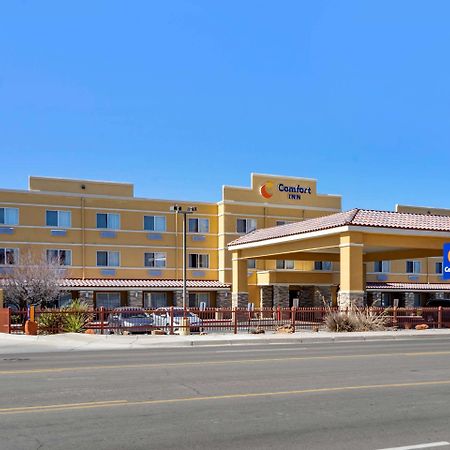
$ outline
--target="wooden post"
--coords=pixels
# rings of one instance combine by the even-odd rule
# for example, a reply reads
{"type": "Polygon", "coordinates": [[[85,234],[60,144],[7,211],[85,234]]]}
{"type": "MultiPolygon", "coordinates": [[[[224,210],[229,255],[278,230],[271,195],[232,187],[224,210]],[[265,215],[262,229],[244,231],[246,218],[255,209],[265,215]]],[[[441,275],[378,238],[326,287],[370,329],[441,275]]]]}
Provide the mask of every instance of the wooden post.
{"type": "Polygon", "coordinates": [[[0,308],[3,308],[4,306],[4,294],[3,289],[0,289],[0,308]]]}
{"type": "Polygon", "coordinates": [[[100,325],[101,333],[103,336],[104,332],[104,323],[105,317],[104,308],[103,305],[100,309],[100,325]]]}
{"type": "Polygon", "coordinates": [[[173,335],[174,333],[174,309],[172,305],[170,308],[170,335],[173,335]]]}
{"type": "Polygon", "coordinates": [[[438,309],[438,327],[439,329],[442,328],[442,306],[439,306],[438,309]]]}
{"type": "Polygon", "coordinates": [[[29,315],[29,320],[33,322],[35,322],[35,306],[33,305],[30,306],[29,315]]]}
{"type": "Polygon", "coordinates": [[[294,307],[292,307],[291,310],[291,324],[293,331],[294,332],[295,332],[296,316],[297,309],[294,307]]]}
{"type": "Polygon", "coordinates": [[[237,312],[237,308],[233,307],[232,312],[234,328],[234,334],[237,334],[238,330],[238,323],[237,312]]]}

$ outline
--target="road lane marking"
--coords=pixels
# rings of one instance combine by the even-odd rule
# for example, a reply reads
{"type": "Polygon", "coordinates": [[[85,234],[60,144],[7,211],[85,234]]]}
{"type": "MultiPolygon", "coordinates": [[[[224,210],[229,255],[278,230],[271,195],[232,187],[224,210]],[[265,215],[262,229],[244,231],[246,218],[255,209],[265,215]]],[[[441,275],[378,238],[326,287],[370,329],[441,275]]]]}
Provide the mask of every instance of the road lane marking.
{"type": "Polygon", "coordinates": [[[4,408],[0,408],[0,415],[9,415],[13,414],[53,412],[74,410],[81,409],[106,408],[124,406],[159,405],[168,404],[173,404],[187,402],[196,402],[218,400],[253,398],[265,397],[288,396],[307,394],[316,394],[377,389],[390,389],[446,385],[450,385],[450,380],[432,381],[367,385],[315,388],[298,390],[234,394],[228,394],[207,396],[185,397],[169,399],[149,400],[136,401],[118,400],[99,402],[46,405],[26,406],[22,407],[4,408]]]}
{"type": "MultiPolygon", "coordinates": [[[[293,350],[291,349],[277,349],[271,348],[273,349],[252,349],[246,350],[242,349],[236,350],[220,350],[213,352],[218,354],[225,353],[243,353],[264,352],[281,352],[285,351],[292,352],[293,350]]],[[[309,350],[307,348],[303,347],[298,347],[294,350],[309,350]]]]}
{"type": "Polygon", "coordinates": [[[382,449],[378,449],[381,450],[412,450],[417,449],[434,448],[439,447],[446,446],[450,445],[450,443],[445,441],[440,441],[442,442],[427,443],[408,446],[394,447],[382,449]]]}
{"type": "Polygon", "coordinates": [[[52,405],[43,405],[22,407],[0,408],[0,413],[5,412],[9,412],[22,411],[25,409],[28,411],[39,410],[39,411],[56,409],[65,408],[69,409],[73,407],[89,407],[93,405],[98,407],[102,406],[106,406],[127,403],[127,400],[112,400],[110,401],[84,402],[85,403],[72,403],[52,405]]]}
{"type": "Polygon", "coordinates": [[[435,356],[450,355],[450,351],[443,351],[425,352],[384,353],[372,354],[350,355],[335,355],[313,356],[286,357],[278,358],[252,359],[207,361],[164,363],[123,364],[115,365],[81,366],[73,367],[48,368],[38,369],[0,370],[0,376],[12,375],[72,372],[95,370],[130,369],[143,368],[156,368],[196,366],[215,365],[244,364],[275,362],[304,361],[315,360],[329,360],[352,359],[383,357],[400,357],[435,356]]]}

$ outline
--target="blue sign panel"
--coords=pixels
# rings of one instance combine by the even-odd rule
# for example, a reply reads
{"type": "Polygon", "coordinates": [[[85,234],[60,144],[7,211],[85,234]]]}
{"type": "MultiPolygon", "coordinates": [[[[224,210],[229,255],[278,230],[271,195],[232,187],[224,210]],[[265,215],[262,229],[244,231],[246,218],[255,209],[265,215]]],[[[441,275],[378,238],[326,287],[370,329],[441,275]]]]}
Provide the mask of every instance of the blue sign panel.
{"type": "Polygon", "coordinates": [[[443,279],[446,280],[450,280],[450,243],[446,243],[445,245],[444,243],[443,256],[443,279]]]}

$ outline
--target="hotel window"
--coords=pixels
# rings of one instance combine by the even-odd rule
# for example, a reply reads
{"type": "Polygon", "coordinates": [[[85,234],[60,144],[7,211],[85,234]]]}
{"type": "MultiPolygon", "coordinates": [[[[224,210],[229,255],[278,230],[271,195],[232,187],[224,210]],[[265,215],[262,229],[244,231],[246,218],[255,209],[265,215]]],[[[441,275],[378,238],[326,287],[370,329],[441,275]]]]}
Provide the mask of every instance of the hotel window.
{"type": "Polygon", "coordinates": [[[71,264],[71,260],[72,254],[71,250],[57,249],[48,249],[46,253],[47,257],[47,262],[53,264],[57,264],[66,266],[70,266],[71,264]]]}
{"type": "Polygon", "coordinates": [[[97,266],[102,267],[118,267],[120,264],[120,252],[116,251],[97,251],[97,266]]]}
{"type": "Polygon", "coordinates": [[[293,221],[281,220],[277,220],[276,222],[276,226],[280,226],[292,223],[294,223],[293,221]]]}
{"type": "Polygon", "coordinates": [[[46,226],[65,228],[71,228],[71,212],[69,211],[47,210],[46,213],[46,226]]]}
{"type": "Polygon", "coordinates": [[[411,273],[416,274],[420,273],[421,269],[421,266],[420,261],[406,261],[406,273],[411,273]]]}
{"type": "Polygon", "coordinates": [[[112,213],[97,213],[96,218],[96,227],[102,229],[107,229],[118,230],[120,227],[120,214],[112,213]]]}
{"type": "Polygon", "coordinates": [[[162,232],[166,231],[166,217],[164,216],[144,216],[144,230],[149,231],[155,231],[162,232]]]}
{"type": "Polygon", "coordinates": [[[386,273],[390,271],[390,263],[389,261],[385,261],[381,260],[379,261],[375,261],[374,264],[374,272],[379,273],[386,273]]]}
{"type": "Polygon", "coordinates": [[[209,219],[192,218],[188,218],[188,231],[191,233],[208,233],[209,231],[209,219]]]}
{"type": "Polygon", "coordinates": [[[435,273],[438,274],[442,274],[443,272],[443,263],[441,262],[436,262],[435,267],[435,273]]]}
{"type": "Polygon", "coordinates": [[[18,263],[18,249],[16,248],[0,248],[0,265],[14,265],[18,263]]]}
{"type": "Polygon", "coordinates": [[[279,269],[291,270],[294,269],[294,261],[292,260],[277,260],[276,263],[276,268],[279,269]]]}
{"type": "Polygon", "coordinates": [[[201,293],[189,293],[189,307],[194,308],[199,308],[201,305],[201,303],[204,303],[206,307],[209,307],[209,293],[205,292],[201,293]]]}
{"type": "Polygon", "coordinates": [[[250,269],[256,269],[256,260],[254,259],[248,259],[247,262],[247,268],[250,269]]]}
{"type": "Polygon", "coordinates": [[[331,271],[332,269],[332,263],[329,261],[315,261],[314,264],[314,270],[319,271],[331,271]]]}
{"type": "Polygon", "coordinates": [[[162,308],[167,306],[167,296],[166,292],[147,292],[145,293],[144,294],[144,308],[151,309],[155,309],[162,308]]]}
{"type": "Polygon", "coordinates": [[[0,225],[17,225],[19,222],[19,209],[17,208],[0,208],[0,225]]]}
{"type": "Polygon", "coordinates": [[[166,267],[166,253],[160,252],[150,252],[144,254],[144,263],[145,267],[159,268],[163,268],[166,267]]]}
{"type": "Polygon", "coordinates": [[[257,225],[256,219],[237,219],[237,233],[247,234],[255,230],[257,225]]]}
{"type": "Polygon", "coordinates": [[[207,254],[189,254],[189,268],[209,268],[209,255],[207,254]]]}
{"type": "Polygon", "coordinates": [[[120,292],[111,292],[109,293],[97,293],[96,296],[96,307],[98,308],[103,307],[109,309],[120,307],[120,292]]]}

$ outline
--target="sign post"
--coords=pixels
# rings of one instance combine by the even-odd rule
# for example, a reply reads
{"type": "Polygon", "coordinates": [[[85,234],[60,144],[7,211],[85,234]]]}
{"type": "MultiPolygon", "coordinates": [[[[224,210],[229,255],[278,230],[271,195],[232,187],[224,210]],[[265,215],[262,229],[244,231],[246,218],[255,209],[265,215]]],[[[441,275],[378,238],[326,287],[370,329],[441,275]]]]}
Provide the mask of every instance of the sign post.
{"type": "Polygon", "coordinates": [[[445,243],[443,249],[443,259],[442,278],[445,280],[450,280],[450,243],[445,243]]]}

